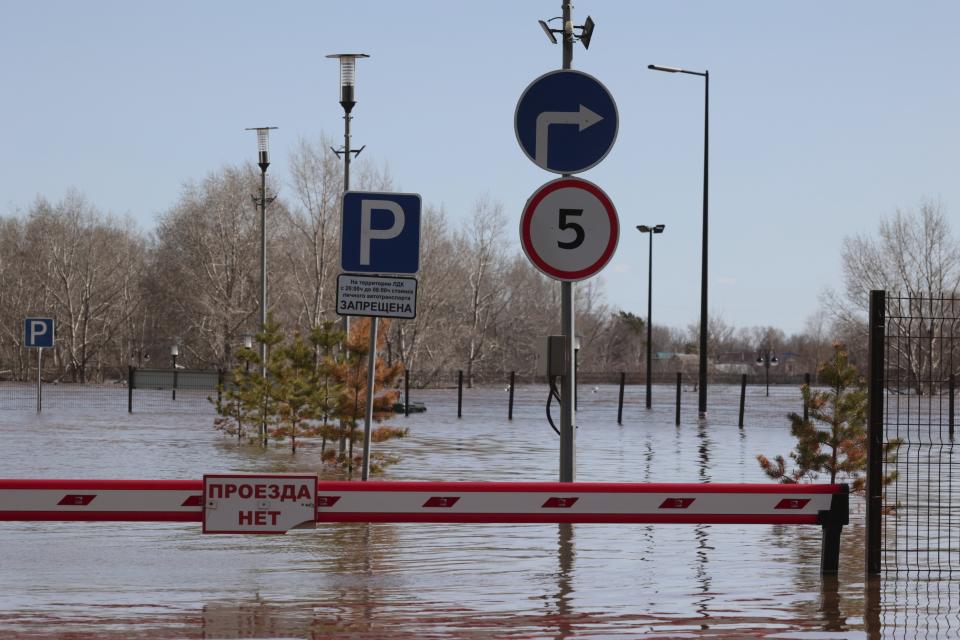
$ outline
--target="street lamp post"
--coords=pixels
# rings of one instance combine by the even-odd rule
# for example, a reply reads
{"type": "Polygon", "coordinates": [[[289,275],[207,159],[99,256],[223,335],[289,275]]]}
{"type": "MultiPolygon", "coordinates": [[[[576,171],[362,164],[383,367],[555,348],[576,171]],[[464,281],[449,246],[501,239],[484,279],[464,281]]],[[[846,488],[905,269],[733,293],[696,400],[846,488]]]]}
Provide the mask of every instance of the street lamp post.
{"type": "Polygon", "coordinates": [[[701,419],[706,417],[707,409],[707,346],[708,320],[707,311],[708,289],[708,197],[709,175],[709,71],[698,72],[680,68],[655,65],[651,64],[648,69],[659,71],[692,75],[704,78],[705,97],[704,108],[704,134],[702,228],[701,296],[699,348],[698,414],[701,419]]]}
{"type": "MultiPolygon", "coordinates": [[[[265,221],[265,213],[267,204],[271,203],[275,198],[266,196],[266,173],[269,166],[269,131],[278,127],[256,127],[246,129],[256,131],[258,146],[258,165],[261,170],[261,181],[259,199],[254,195],[253,200],[260,208],[260,256],[261,266],[260,283],[261,287],[260,314],[260,331],[265,332],[267,317],[267,263],[265,221]]],[[[261,345],[260,352],[262,377],[266,379],[267,353],[267,348],[265,340],[261,345]]],[[[266,446],[266,425],[265,416],[260,426],[262,440],[266,446]]]]}
{"type": "Polygon", "coordinates": [[[176,401],[177,377],[177,368],[176,361],[179,354],[179,349],[176,343],[170,347],[170,354],[172,362],[173,376],[172,400],[176,401]]]}
{"type": "Polygon", "coordinates": [[[652,227],[645,225],[638,225],[637,228],[640,232],[649,234],[648,286],[648,297],[646,349],[646,392],[645,405],[648,410],[652,407],[651,391],[652,353],[652,246],[654,234],[658,234],[663,232],[665,228],[665,224],[658,224],[652,227]]]}
{"type": "Polygon", "coordinates": [[[757,366],[763,366],[765,370],[766,393],[766,397],[769,397],[769,371],[771,366],[777,366],[779,361],[774,352],[768,347],[764,347],[758,354],[756,361],[757,366]]]}
{"type": "MultiPolygon", "coordinates": [[[[365,145],[355,150],[351,149],[350,125],[352,118],[351,112],[356,104],[356,60],[371,57],[363,53],[328,54],[326,57],[340,60],[340,103],[344,111],[344,143],[341,149],[332,149],[333,152],[344,159],[344,168],[343,189],[344,193],[350,190],[350,164],[352,159],[365,149],[365,145]]],[[[369,474],[369,463],[371,430],[373,418],[373,392],[375,377],[378,318],[375,316],[370,318],[370,335],[368,359],[367,394],[365,416],[361,479],[367,481],[369,474]]],[[[349,340],[350,326],[349,316],[344,315],[343,324],[346,340],[349,340]]],[[[340,439],[340,452],[345,452],[346,444],[345,439],[340,439]]]]}
{"type": "MultiPolygon", "coordinates": [[[[351,149],[351,139],[350,126],[352,118],[352,110],[356,104],[356,60],[371,57],[367,54],[361,53],[343,53],[341,54],[330,54],[325,57],[339,60],[340,69],[340,103],[344,112],[344,142],[341,149],[330,149],[337,155],[343,157],[344,164],[343,181],[343,192],[345,193],[350,190],[350,166],[352,158],[358,156],[366,146],[364,145],[357,149],[351,149]]],[[[343,319],[344,332],[349,339],[350,317],[345,315],[343,319]]]]}

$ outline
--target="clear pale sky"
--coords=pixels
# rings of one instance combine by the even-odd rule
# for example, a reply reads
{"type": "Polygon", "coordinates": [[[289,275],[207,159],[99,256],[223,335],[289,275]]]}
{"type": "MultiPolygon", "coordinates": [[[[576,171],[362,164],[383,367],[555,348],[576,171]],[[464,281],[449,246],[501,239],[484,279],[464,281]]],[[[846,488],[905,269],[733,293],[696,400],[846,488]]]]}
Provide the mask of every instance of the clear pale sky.
{"type": "MultiPolygon", "coordinates": [[[[358,63],[354,145],[367,144],[364,157],[388,164],[400,191],[421,192],[425,203],[443,206],[454,221],[468,216],[475,200],[486,193],[505,204],[510,251],[519,251],[517,225],[524,202],[540,185],[554,178],[525,158],[515,139],[512,113],[527,83],[561,64],[561,47],[549,43],[536,21],[560,15],[560,0],[248,2],[29,2],[5,0],[0,72],[3,152],[0,156],[0,212],[26,209],[38,194],[56,201],[72,186],[103,211],[132,216],[146,231],[176,201],[183,183],[229,164],[255,160],[255,136],[243,128],[273,124],[271,175],[286,183],[288,153],[299,137],[342,136],[337,63],[323,56],[335,52],[366,52],[372,57],[358,63]]],[[[817,306],[820,290],[841,285],[839,252],[843,236],[875,230],[880,217],[929,199],[940,200],[960,234],[960,181],[958,175],[960,92],[956,67],[960,45],[960,3],[946,1],[746,2],[644,2],[581,0],[573,8],[576,25],[591,14],[597,25],[589,51],[576,46],[573,66],[598,77],[616,98],[620,116],[619,137],[607,159],[581,176],[603,187],[618,208],[622,233],[617,253],[602,274],[611,306],[646,314],[647,242],[635,225],[665,223],[666,232],[654,241],[654,322],[683,326],[699,318],[703,79],[646,70],[649,63],[711,71],[710,310],[737,326],[774,325],[795,333],[817,306]]]]}

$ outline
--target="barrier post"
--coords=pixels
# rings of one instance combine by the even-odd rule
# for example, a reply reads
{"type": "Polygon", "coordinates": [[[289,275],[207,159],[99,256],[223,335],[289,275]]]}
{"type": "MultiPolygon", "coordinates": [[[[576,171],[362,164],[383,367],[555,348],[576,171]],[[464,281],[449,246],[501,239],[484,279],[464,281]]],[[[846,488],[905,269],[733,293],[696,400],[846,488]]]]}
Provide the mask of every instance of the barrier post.
{"type": "Polygon", "coordinates": [[[820,511],[819,516],[822,532],[821,574],[836,574],[839,568],[840,546],[840,540],[843,526],[849,524],[849,487],[845,484],[840,484],[841,490],[833,495],[831,501],[831,507],[829,511],[820,511]]]}
{"type": "Polygon", "coordinates": [[[409,397],[409,370],[405,368],[404,371],[404,413],[405,417],[409,417],[409,410],[410,406],[409,397]]]}
{"type": "Polygon", "coordinates": [[[514,395],[515,379],[515,371],[511,371],[510,374],[509,390],[508,413],[508,420],[512,420],[513,418],[514,395]]]}
{"type": "Polygon", "coordinates": [[[738,426],[743,429],[744,423],[745,397],[747,376],[748,375],[742,373],[741,378],[741,386],[739,406],[739,411],[738,426]]]}
{"type": "Polygon", "coordinates": [[[617,419],[618,425],[622,425],[622,417],[624,397],[625,377],[625,372],[620,373],[619,395],[618,408],[617,419]]]}
{"type": "Polygon", "coordinates": [[[134,374],[135,368],[132,366],[128,366],[128,413],[132,413],[133,392],[134,386],[134,374]]]}
{"type": "Polygon", "coordinates": [[[462,404],[463,382],[463,371],[458,369],[458,392],[457,413],[457,417],[462,419],[462,404]]]}
{"type": "Polygon", "coordinates": [[[869,309],[868,366],[867,472],[866,485],[866,516],[867,526],[865,552],[865,568],[868,575],[879,574],[881,570],[881,546],[883,471],[883,402],[884,380],[885,304],[885,290],[872,290],[870,294],[869,309]]]}
{"type": "Polygon", "coordinates": [[[678,427],[680,424],[681,395],[682,377],[682,372],[678,371],[676,375],[676,412],[675,423],[678,427]]]}

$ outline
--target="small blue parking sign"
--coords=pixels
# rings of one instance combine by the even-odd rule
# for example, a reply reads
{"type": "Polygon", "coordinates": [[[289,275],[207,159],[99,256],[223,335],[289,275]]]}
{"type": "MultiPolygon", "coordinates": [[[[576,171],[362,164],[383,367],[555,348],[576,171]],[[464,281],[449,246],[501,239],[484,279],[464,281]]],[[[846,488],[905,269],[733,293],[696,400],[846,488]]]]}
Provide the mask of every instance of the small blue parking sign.
{"type": "Polygon", "coordinates": [[[350,191],[343,195],[341,235],[341,268],[348,272],[388,274],[416,274],[419,268],[421,198],[419,194],[412,194],[350,191]]]}
{"type": "Polygon", "coordinates": [[[539,77],[528,86],[519,99],[515,112],[515,131],[518,142],[526,155],[541,168],[555,173],[572,174],[587,170],[602,161],[612,147],[618,132],[618,114],[615,102],[606,87],[591,75],[576,70],[555,70],[539,77]]]}
{"type": "Polygon", "coordinates": [[[55,336],[54,329],[54,318],[26,318],[24,322],[24,346],[31,348],[53,348],[55,336]]]}

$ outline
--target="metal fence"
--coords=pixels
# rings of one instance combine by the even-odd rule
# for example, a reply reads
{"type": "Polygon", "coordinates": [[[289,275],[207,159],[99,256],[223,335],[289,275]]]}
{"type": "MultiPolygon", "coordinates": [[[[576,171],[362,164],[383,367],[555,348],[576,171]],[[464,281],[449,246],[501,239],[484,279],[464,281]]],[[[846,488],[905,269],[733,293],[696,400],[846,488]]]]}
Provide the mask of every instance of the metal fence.
{"type": "Polygon", "coordinates": [[[870,410],[869,424],[870,436],[867,567],[870,573],[960,575],[960,462],[955,457],[956,379],[960,363],[960,299],[942,296],[902,297],[875,290],[871,295],[870,340],[871,355],[870,410]]]}
{"type": "MultiPolygon", "coordinates": [[[[464,383],[469,384],[469,376],[466,369],[444,369],[432,371],[410,371],[410,385],[414,388],[450,388],[458,386],[459,375],[463,375],[464,383]]],[[[585,385],[602,384],[618,384],[622,372],[628,385],[644,385],[647,377],[643,371],[592,371],[577,369],[577,383],[585,385]]],[[[788,373],[771,372],[768,378],[761,367],[747,375],[747,382],[749,386],[765,385],[768,379],[770,386],[797,386],[806,382],[806,376],[811,375],[815,378],[815,373],[788,373]]],[[[509,382],[511,371],[482,371],[473,373],[473,385],[497,385],[509,382]]],[[[718,384],[739,385],[741,381],[741,373],[712,372],[708,373],[708,385],[718,384]]],[[[514,373],[516,384],[546,384],[548,379],[545,375],[519,371],[514,373]]],[[[677,371],[655,371],[652,378],[652,384],[673,384],[677,371]]],[[[692,385],[697,383],[697,371],[694,367],[680,371],[687,384],[692,385]]]]}

